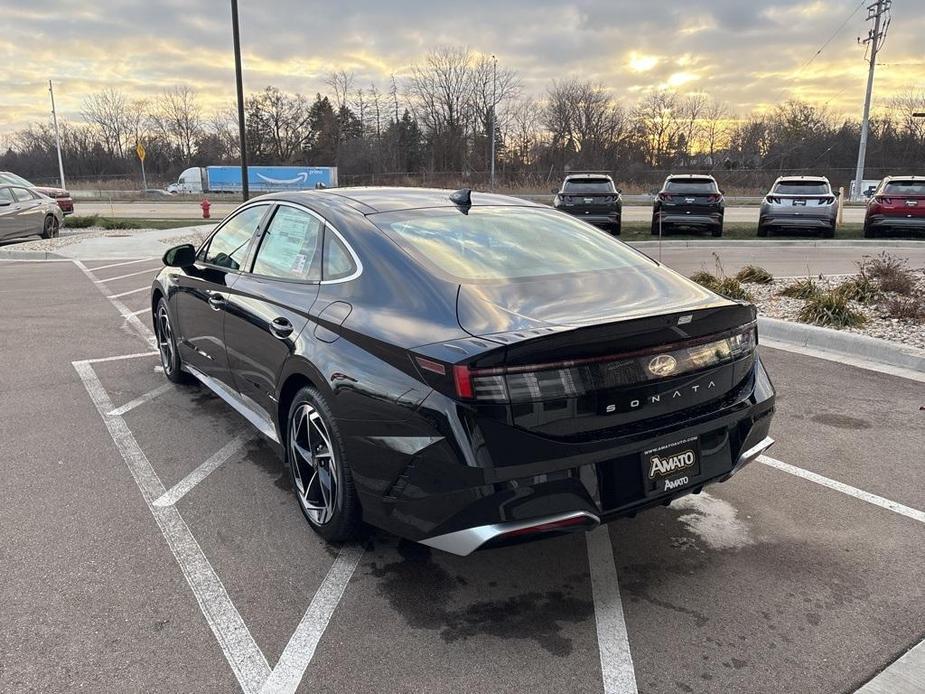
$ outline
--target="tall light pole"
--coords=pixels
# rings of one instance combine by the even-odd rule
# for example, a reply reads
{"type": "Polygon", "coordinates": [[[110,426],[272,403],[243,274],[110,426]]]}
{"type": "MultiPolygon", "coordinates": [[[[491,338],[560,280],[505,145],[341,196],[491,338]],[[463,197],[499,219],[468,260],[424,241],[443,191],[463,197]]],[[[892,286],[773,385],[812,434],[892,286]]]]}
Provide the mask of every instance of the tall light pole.
{"type": "Polygon", "coordinates": [[[863,113],[853,198],[857,200],[862,198],[862,185],[869,129],[869,116],[877,55],[885,39],[889,23],[888,14],[893,0],[877,0],[872,4],[868,6],[868,16],[867,21],[874,20],[874,28],[861,43],[870,45],[869,69],[863,113]],[[883,15],[887,15],[886,23],[882,22],[883,15]]]}
{"type": "Polygon", "coordinates": [[[237,0],[231,0],[234,51],[236,79],[237,104],[239,127],[240,154],[243,200],[247,201],[249,193],[246,134],[245,125],[242,68],[237,0]]]}
{"type": "Polygon", "coordinates": [[[497,90],[497,59],[495,55],[492,55],[493,66],[492,69],[492,79],[493,83],[492,88],[491,125],[491,152],[490,175],[490,187],[493,192],[495,186],[495,170],[496,148],[496,116],[497,90]]]}
{"type": "Polygon", "coordinates": [[[49,90],[50,94],[54,129],[56,142],[57,156],[59,167],[60,185],[63,190],[65,187],[65,181],[59,131],[55,105],[52,81],[49,79],[49,90]]]}

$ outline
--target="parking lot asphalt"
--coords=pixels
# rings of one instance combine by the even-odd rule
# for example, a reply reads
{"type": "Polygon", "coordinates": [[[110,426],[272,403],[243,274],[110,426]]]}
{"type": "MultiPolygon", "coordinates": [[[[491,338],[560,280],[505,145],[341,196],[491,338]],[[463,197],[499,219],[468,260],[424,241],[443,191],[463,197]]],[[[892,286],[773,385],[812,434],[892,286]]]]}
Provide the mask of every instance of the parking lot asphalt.
{"type": "MultiPolygon", "coordinates": [[[[259,691],[263,681],[274,691],[377,692],[391,691],[595,692],[633,679],[640,692],[842,692],[856,689],[925,636],[924,521],[760,462],[705,492],[584,534],[454,557],[373,530],[361,547],[327,547],[308,528],[296,507],[285,468],[245,421],[202,387],[166,386],[142,333],[149,322],[147,286],[158,262],[88,261],[85,270],[71,262],[0,262],[0,605],[0,691],[259,691]]],[[[770,455],[781,462],[918,510],[925,509],[925,485],[920,452],[925,439],[925,399],[917,382],[788,352],[761,348],[779,396],[770,455]]]]}

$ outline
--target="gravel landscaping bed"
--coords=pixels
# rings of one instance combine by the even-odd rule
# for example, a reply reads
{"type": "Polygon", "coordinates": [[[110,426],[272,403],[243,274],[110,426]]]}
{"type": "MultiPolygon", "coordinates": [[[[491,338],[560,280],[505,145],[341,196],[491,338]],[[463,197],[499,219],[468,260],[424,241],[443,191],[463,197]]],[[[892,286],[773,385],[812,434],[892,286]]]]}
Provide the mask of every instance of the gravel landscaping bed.
{"type": "MultiPolygon", "coordinates": [[[[925,349],[925,320],[914,320],[891,318],[886,311],[884,302],[897,295],[885,292],[884,297],[868,306],[856,301],[849,301],[851,308],[860,313],[867,319],[864,325],[860,327],[841,328],[845,331],[883,339],[925,349]]],[[[789,280],[775,280],[768,284],[760,284],[748,283],[743,285],[751,294],[760,314],[768,317],[799,322],[799,314],[806,300],[781,296],[779,292],[794,281],[789,280]]],[[[849,277],[848,276],[813,277],[820,290],[833,290],[849,277]]],[[[925,296],[925,270],[912,270],[916,281],[915,292],[920,297],[925,296]]]]}
{"type": "Polygon", "coordinates": [[[211,231],[211,227],[201,231],[195,231],[180,235],[160,239],[160,242],[171,247],[188,243],[198,247],[205,239],[211,231]]]}
{"type": "Polygon", "coordinates": [[[40,239],[18,243],[14,245],[15,250],[53,252],[61,248],[81,242],[85,240],[99,238],[117,238],[164,230],[150,229],[114,230],[97,227],[88,227],[83,229],[75,230],[62,229],[60,237],[53,239],[40,239]]]}

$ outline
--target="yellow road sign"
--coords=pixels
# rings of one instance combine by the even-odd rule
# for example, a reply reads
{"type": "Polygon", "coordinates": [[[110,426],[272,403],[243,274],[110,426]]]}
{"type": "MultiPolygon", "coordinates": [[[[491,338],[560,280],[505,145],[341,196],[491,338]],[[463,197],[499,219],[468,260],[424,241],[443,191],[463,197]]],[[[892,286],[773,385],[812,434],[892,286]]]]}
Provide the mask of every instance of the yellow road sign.
{"type": "Polygon", "coordinates": [[[144,147],[140,142],[136,146],[136,152],[139,159],[143,162],[146,156],[146,152],[144,147]]]}

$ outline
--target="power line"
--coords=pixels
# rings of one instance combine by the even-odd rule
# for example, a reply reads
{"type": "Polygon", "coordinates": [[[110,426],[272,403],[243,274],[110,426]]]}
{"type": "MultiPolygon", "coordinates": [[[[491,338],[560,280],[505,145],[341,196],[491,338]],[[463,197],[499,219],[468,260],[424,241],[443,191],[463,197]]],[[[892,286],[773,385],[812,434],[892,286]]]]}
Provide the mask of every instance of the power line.
{"type": "Polygon", "coordinates": [[[861,0],[851,13],[847,16],[834,32],[810,58],[799,68],[798,72],[800,72],[811,64],[845,27],[848,23],[867,1],[868,0],[861,0]]]}

